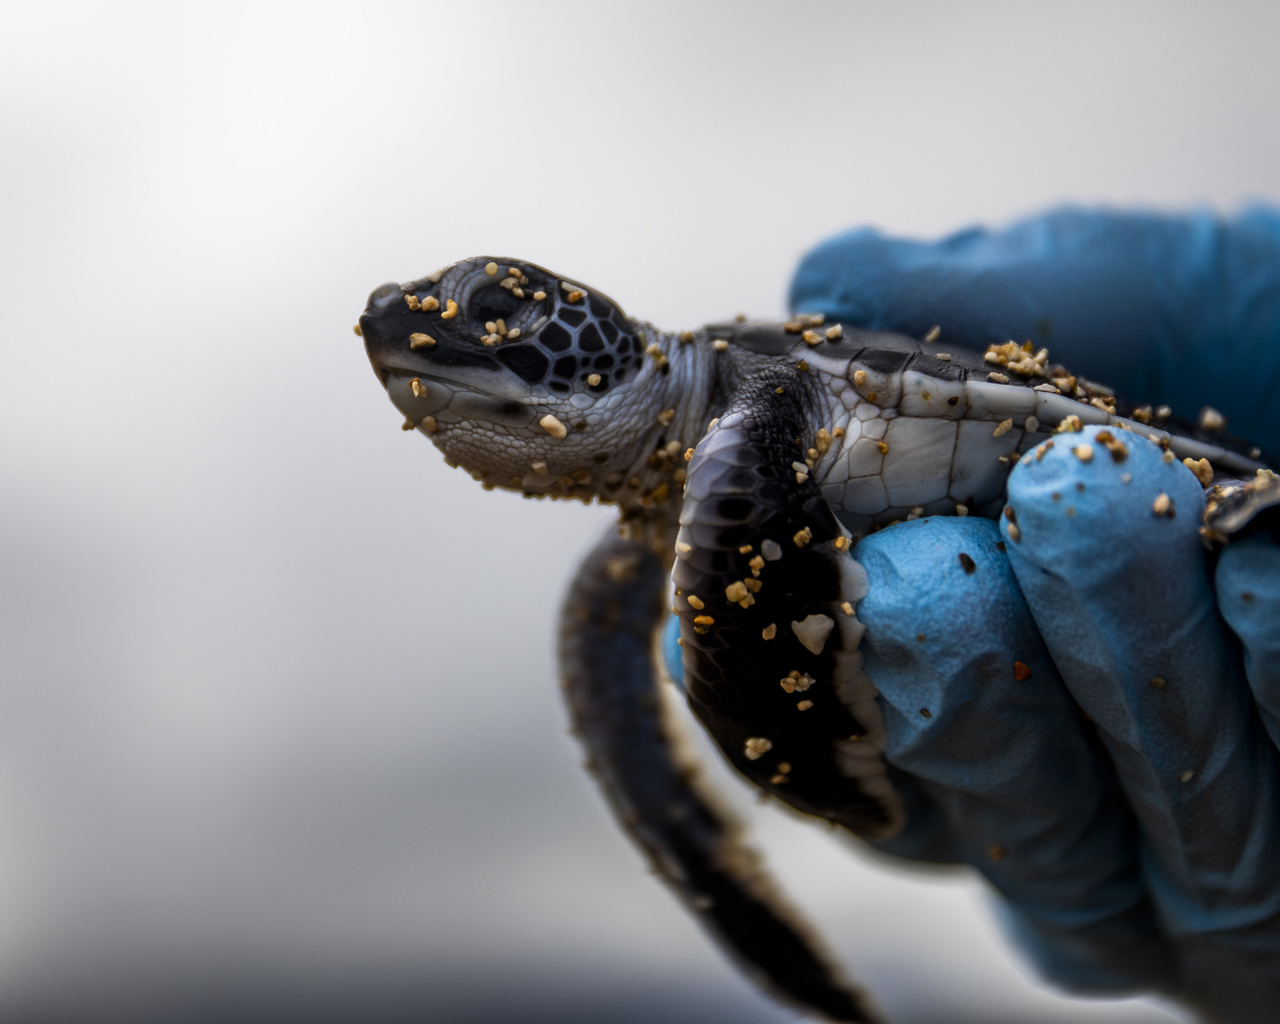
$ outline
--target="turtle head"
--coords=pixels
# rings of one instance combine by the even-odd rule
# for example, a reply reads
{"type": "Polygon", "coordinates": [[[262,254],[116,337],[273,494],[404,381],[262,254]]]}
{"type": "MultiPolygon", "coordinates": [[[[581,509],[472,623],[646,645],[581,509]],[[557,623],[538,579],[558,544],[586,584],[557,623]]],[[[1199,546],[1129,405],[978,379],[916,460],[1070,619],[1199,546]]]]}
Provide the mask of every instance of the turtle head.
{"type": "Polygon", "coordinates": [[[562,481],[613,460],[629,418],[623,410],[639,379],[650,371],[644,360],[645,339],[640,329],[607,297],[535,265],[505,258],[478,257],[460,262],[418,281],[380,286],[370,296],[359,326],[370,361],[394,404],[406,417],[405,429],[416,427],[429,435],[447,457],[487,483],[530,491],[574,490],[562,481]]]}

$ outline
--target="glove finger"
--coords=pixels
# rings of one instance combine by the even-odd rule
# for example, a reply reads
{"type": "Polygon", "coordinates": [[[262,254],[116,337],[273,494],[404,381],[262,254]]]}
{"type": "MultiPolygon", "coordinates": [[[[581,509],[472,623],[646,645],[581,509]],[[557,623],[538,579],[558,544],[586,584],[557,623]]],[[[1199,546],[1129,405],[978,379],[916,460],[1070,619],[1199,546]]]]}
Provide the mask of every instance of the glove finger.
{"type": "Polygon", "coordinates": [[[1080,433],[1058,435],[1051,445],[1021,460],[1009,479],[1009,512],[1003,522],[1011,564],[1058,669],[1078,704],[1094,719],[1141,826],[1144,874],[1163,926],[1179,947],[1181,980],[1192,997],[1226,1020],[1261,1021],[1280,1000],[1280,862],[1273,854],[1280,837],[1280,799],[1275,752],[1255,712],[1237,646],[1218,617],[1198,529],[1205,500],[1198,480],[1144,438],[1127,435],[1127,456],[1093,443],[1098,427],[1080,433]]]}
{"type": "Polygon", "coordinates": [[[1000,231],[969,229],[932,243],[893,239],[865,229],[843,234],[819,246],[804,259],[791,285],[792,307],[867,327],[899,331],[919,337],[937,323],[944,342],[982,350],[991,343],[1029,339],[1077,372],[1104,382],[1135,403],[1167,404],[1192,419],[1206,402],[1228,415],[1232,430],[1272,451],[1280,450],[1280,391],[1271,384],[1280,370],[1280,212],[1258,207],[1229,222],[1206,212],[1180,217],[1065,209],[1027,219],[1000,231]]]}
{"type": "Polygon", "coordinates": [[[922,823],[911,809],[904,833],[878,846],[888,852],[917,857],[926,846],[934,853],[939,832],[949,837],[948,857],[974,864],[1007,899],[1020,942],[1050,979],[1067,987],[1097,992],[1164,986],[1171,978],[1167,954],[1148,903],[1134,839],[1135,826],[1112,769],[1054,668],[1013,576],[994,523],[976,518],[930,518],[897,525],[861,540],[854,556],[868,572],[869,592],[856,611],[866,630],[862,647],[865,671],[879,690],[888,736],[887,759],[910,776],[929,802],[932,814],[922,823]]]}
{"type": "Polygon", "coordinates": [[[1216,572],[1216,583],[1219,606],[1224,618],[1243,643],[1246,673],[1261,717],[1274,744],[1280,748],[1280,547],[1269,539],[1260,536],[1230,545],[1223,553],[1216,572]]]}

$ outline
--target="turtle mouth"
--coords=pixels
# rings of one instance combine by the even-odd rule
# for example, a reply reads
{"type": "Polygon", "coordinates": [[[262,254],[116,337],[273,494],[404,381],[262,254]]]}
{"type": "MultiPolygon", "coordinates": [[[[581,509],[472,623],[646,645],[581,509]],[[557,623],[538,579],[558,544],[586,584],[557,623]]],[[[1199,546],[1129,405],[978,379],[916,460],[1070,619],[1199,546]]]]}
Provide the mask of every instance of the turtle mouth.
{"type": "Polygon", "coordinates": [[[512,428],[528,427],[535,417],[526,400],[483,387],[472,379],[462,380],[438,373],[382,365],[377,371],[393,404],[410,420],[418,423],[426,416],[437,417],[444,413],[451,413],[461,421],[484,421],[512,428]]]}
{"type": "Polygon", "coordinates": [[[400,360],[393,355],[376,361],[374,368],[383,386],[390,390],[395,380],[402,379],[406,382],[419,378],[424,384],[428,382],[455,392],[467,392],[502,401],[522,402],[528,396],[506,386],[497,374],[492,374],[493,380],[478,379],[474,372],[449,373],[450,368],[431,364],[428,369],[409,357],[400,360]]]}

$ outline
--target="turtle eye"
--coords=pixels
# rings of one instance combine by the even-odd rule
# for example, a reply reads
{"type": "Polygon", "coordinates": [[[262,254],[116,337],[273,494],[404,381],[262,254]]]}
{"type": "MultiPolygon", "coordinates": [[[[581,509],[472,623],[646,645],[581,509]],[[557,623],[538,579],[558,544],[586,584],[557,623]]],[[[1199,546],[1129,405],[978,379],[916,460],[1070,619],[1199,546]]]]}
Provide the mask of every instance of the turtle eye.
{"type": "Polygon", "coordinates": [[[512,319],[522,302],[508,290],[496,284],[479,290],[471,296],[468,303],[470,316],[478,322],[505,320],[512,319]]]}

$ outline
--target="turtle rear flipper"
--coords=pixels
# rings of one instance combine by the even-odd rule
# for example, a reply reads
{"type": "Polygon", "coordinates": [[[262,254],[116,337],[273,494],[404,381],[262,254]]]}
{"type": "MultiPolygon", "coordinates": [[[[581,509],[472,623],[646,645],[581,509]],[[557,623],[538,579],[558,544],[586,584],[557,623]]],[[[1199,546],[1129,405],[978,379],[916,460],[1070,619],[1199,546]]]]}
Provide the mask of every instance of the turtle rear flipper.
{"type": "MultiPolygon", "coordinates": [[[[1280,505],[1280,476],[1270,469],[1259,469],[1253,478],[1216,484],[1207,492],[1207,503],[1204,517],[1206,537],[1210,539],[1224,538],[1243,529],[1264,511],[1280,505]]],[[[1273,530],[1280,525],[1280,515],[1275,511],[1270,515],[1258,523],[1273,530]]]]}
{"type": "Polygon", "coordinates": [[[666,571],[662,561],[640,542],[620,539],[612,532],[590,553],[574,579],[562,613],[560,655],[565,693],[576,731],[588,751],[589,765],[620,822],[648,857],[657,873],[732,956],[777,995],[836,1021],[870,1024],[876,1019],[860,994],[845,983],[819,953],[748,847],[741,842],[739,827],[693,786],[693,768],[678,757],[669,726],[663,720],[654,656],[654,635],[665,614],[666,571]]]}

